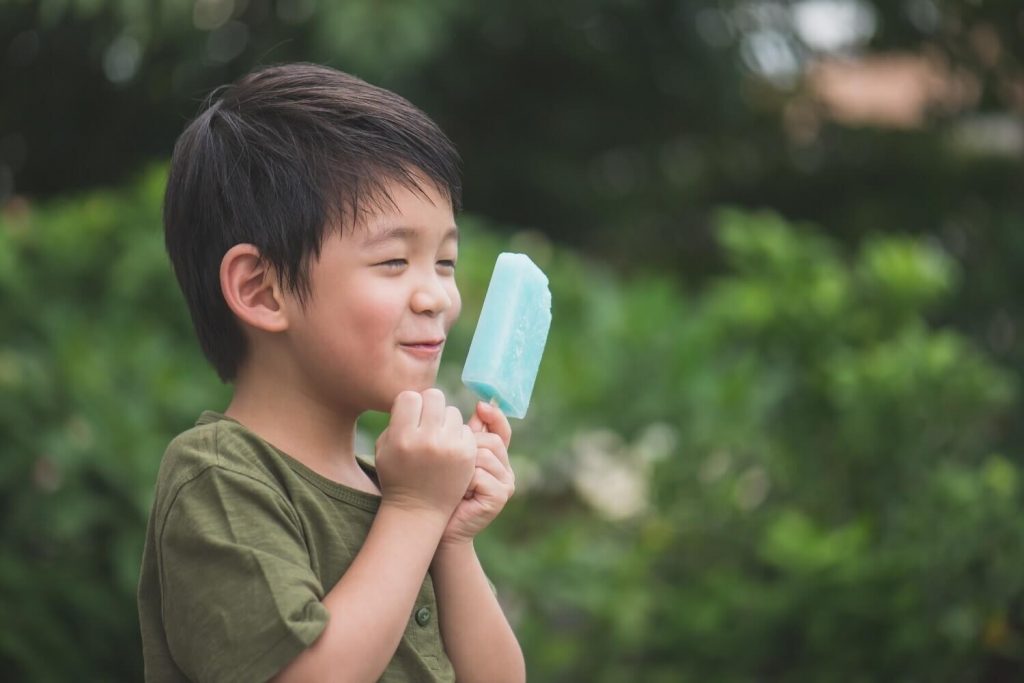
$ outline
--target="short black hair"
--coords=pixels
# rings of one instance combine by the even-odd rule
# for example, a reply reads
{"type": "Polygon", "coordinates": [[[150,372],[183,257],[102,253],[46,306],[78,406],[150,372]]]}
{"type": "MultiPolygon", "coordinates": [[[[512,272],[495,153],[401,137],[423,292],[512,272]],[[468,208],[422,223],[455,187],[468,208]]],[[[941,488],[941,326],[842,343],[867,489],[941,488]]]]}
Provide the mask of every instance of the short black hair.
{"type": "Polygon", "coordinates": [[[461,207],[460,157],[451,141],[427,115],[399,95],[332,68],[304,62],[262,67],[210,93],[199,114],[180,135],[173,151],[163,209],[166,247],[203,351],[224,383],[234,380],[247,351],[246,340],[238,321],[227,306],[220,287],[219,270],[223,256],[233,245],[251,242],[282,279],[282,283],[304,303],[310,294],[309,265],[318,256],[327,231],[355,223],[363,213],[390,200],[385,183],[395,181],[422,192],[418,178],[430,180],[458,213],[461,207]]]}

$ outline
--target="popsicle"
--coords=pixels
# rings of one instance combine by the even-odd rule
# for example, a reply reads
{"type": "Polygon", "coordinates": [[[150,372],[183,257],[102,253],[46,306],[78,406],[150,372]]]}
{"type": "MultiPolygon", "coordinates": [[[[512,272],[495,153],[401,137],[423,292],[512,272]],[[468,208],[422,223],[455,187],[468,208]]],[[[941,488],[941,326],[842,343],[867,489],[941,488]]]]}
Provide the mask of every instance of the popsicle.
{"type": "Polygon", "coordinates": [[[494,402],[508,417],[523,418],[527,412],[551,322],[551,298],[547,276],[524,254],[504,252],[498,256],[462,374],[462,382],[485,401],[494,402]]]}

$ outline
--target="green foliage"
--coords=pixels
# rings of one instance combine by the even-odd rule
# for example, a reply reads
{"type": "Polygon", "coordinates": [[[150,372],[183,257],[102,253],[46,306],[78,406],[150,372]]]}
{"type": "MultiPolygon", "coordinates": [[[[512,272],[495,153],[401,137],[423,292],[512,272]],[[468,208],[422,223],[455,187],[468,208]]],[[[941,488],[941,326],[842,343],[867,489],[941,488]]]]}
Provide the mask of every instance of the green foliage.
{"type": "Polygon", "coordinates": [[[9,205],[0,223],[0,297],[5,302],[0,315],[0,431],[3,435],[0,481],[4,512],[0,517],[0,598],[6,618],[0,628],[0,674],[7,680],[81,680],[85,671],[100,678],[139,679],[141,651],[134,600],[144,527],[157,466],[168,436],[195,418],[195,405],[222,401],[226,393],[203,367],[183,301],[176,289],[163,248],[159,209],[166,175],[158,169],[124,192],[101,192],[39,206],[9,205]]]}
{"type": "Polygon", "coordinates": [[[1012,568],[1020,565],[1024,526],[1020,521],[1019,461],[992,450],[1018,398],[1015,380],[959,333],[930,327],[925,315],[953,292],[959,277],[953,261],[928,242],[898,237],[871,238],[850,258],[815,230],[790,226],[776,216],[724,211],[717,231],[731,271],[689,297],[675,290],[667,279],[620,283],[573,262],[574,283],[560,281],[566,265],[552,260],[556,322],[531,415],[517,439],[523,492],[503,523],[496,570],[514,594],[523,618],[520,629],[536,679],[549,680],[781,681],[984,680],[1003,667],[1020,672],[1024,653],[1019,613],[1024,581],[1012,568]]]}
{"type": "MultiPolygon", "coordinates": [[[[1024,528],[1019,454],[999,451],[1000,431],[1019,404],[1018,385],[970,340],[926,318],[955,293],[960,277],[953,261],[931,243],[903,237],[872,237],[850,255],[812,227],[794,226],[773,215],[725,211],[719,217],[717,235],[729,271],[690,293],[666,276],[620,278],[529,231],[504,238],[480,217],[464,216],[459,278],[466,312],[452,334],[439,382],[465,408],[473,401],[457,380],[496,253],[525,250],[549,273],[554,295],[554,324],[528,419],[516,424],[512,455],[520,483],[517,498],[478,544],[525,647],[532,681],[925,681],[996,680],[994,672],[1024,667],[1020,606],[1024,595],[1024,528]]],[[[0,501],[0,605],[0,674],[6,680],[138,680],[140,660],[134,597],[144,526],[159,457],[170,437],[189,426],[201,409],[223,407],[228,395],[201,358],[163,250],[159,214],[165,171],[155,167],[130,187],[36,205],[9,204],[0,222],[0,388],[0,501]]],[[[376,413],[361,423],[369,438],[387,422],[376,413]]]]}

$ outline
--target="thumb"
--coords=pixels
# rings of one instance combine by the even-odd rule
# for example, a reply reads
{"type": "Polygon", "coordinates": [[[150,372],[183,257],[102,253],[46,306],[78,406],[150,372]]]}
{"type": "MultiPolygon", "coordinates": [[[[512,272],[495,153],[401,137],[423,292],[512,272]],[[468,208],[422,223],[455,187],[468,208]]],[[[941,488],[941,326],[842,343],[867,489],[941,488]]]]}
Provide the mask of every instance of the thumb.
{"type": "Polygon", "coordinates": [[[478,412],[474,412],[467,424],[473,433],[480,433],[488,431],[480,417],[478,412]]]}

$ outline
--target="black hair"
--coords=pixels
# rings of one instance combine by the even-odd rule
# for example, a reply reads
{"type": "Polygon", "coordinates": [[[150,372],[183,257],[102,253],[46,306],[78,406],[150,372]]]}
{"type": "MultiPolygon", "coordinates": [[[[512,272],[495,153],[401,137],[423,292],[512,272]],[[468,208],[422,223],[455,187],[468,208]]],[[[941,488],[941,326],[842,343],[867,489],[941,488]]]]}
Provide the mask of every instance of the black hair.
{"type": "Polygon", "coordinates": [[[224,255],[234,244],[252,243],[281,279],[281,283],[305,303],[310,294],[309,265],[318,256],[327,231],[355,224],[364,213],[391,201],[386,189],[388,180],[422,191],[418,178],[430,180],[457,212],[461,207],[460,159],[451,141],[425,113],[394,93],[337,70],[316,64],[296,63],[264,67],[210,93],[199,114],[180,135],[173,152],[164,202],[165,243],[178,281],[184,294],[202,350],[225,383],[234,380],[247,351],[245,334],[226,303],[220,287],[219,270],[224,255]]]}

